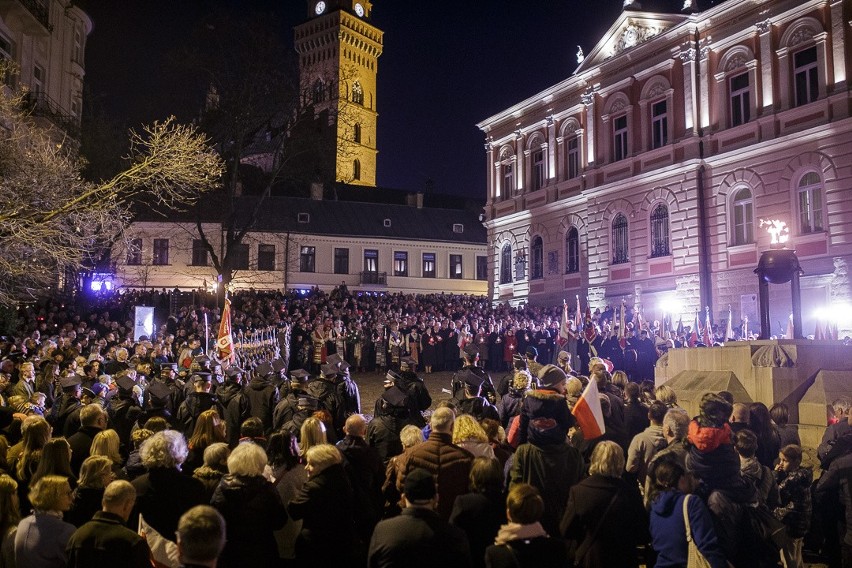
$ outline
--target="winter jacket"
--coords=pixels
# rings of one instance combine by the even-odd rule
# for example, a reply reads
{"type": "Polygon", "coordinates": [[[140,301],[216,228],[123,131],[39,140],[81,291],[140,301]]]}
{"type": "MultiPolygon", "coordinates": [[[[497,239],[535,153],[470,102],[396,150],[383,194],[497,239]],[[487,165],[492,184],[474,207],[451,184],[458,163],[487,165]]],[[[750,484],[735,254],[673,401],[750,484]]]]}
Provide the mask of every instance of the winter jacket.
{"type": "MultiPolygon", "coordinates": [[[[685,567],[687,563],[687,544],[683,511],[685,494],[672,490],[659,493],[651,505],[650,522],[653,549],[658,553],[656,568],[685,567]]],[[[692,536],[699,550],[709,562],[712,568],[727,568],[727,561],[719,545],[713,525],[711,514],[702,500],[697,496],[692,495],[688,502],[688,514],[692,536]]]]}
{"type": "Polygon", "coordinates": [[[538,488],[544,501],[544,511],[541,522],[548,534],[557,535],[560,520],[563,516],[571,487],[578,483],[583,476],[584,462],[578,450],[565,442],[559,445],[551,444],[540,446],[529,443],[519,446],[513,457],[509,478],[510,487],[519,483],[527,483],[538,488]]]}
{"type": "Polygon", "coordinates": [[[484,554],[487,547],[493,543],[501,525],[507,522],[506,513],[505,496],[500,493],[467,493],[456,498],[450,519],[450,523],[462,529],[467,535],[474,567],[484,567],[484,554]]]}
{"type": "Polygon", "coordinates": [[[406,453],[404,462],[401,466],[397,481],[397,489],[402,494],[405,478],[410,471],[417,468],[424,468],[434,476],[439,497],[437,511],[444,520],[448,520],[452,511],[453,504],[456,497],[468,491],[469,477],[470,468],[473,460],[473,455],[451,442],[451,435],[443,433],[432,431],[426,441],[406,453]]]}
{"type": "Polygon", "coordinates": [[[376,449],[380,458],[385,465],[393,457],[402,453],[403,449],[402,443],[399,436],[401,431],[407,424],[411,423],[409,419],[386,414],[379,414],[377,413],[367,426],[366,438],[368,445],[376,449]]]}
{"type": "Polygon", "coordinates": [[[812,507],[811,498],[812,470],[800,467],[799,469],[790,472],[778,471],[774,472],[780,495],[779,504],[774,511],[776,518],[780,519],[785,525],[789,536],[794,539],[804,537],[810,527],[812,507]]]}
{"type": "Polygon", "coordinates": [[[662,432],[662,425],[651,424],[642,432],[634,437],[631,442],[628,450],[626,462],[626,471],[636,475],[640,484],[644,487],[648,464],[655,453],[665,448],[667,444],[662,432]]]}
{"type": "Polygon", "coordinates": [[[648,541],[648,516],[644,509],[639,492],[619,478],[613,478],[595,474],[571,487],[565,513],[560,524],[561,535],[576,546],[574,560],[577,567],[593,568],[615,566],[622,568],[638,567],[637,546],[648,541]]]}
{"type": "Polygon", "coordinates": [[[196,468],[192,474],[192,476],[203,484],[205,489],[206,501],[209,502],[220,482],[223,476],[227,474],[227,467],[225,466],[221,469],[204,465],[199,466],[201,467],[196,468]]]}
{"type": "Polygon", "coordinates": [[[499,420],[499,414],[495,406],[490,403],[485,397],[480,396],[478,397],[464,398],[458,402],[458,414],[468,414],[474,417],[477,421],[481,421],[487,419],[499,420]]]}
{"type": "Polygon", "coordinates": [[[520,414],[524,396],[526,391],[521,391],[510,388],[508,393],[503,396],[497,406],[500,417],[500,421],[504,429],[508,430],[511,419],[520,414]]]}
{"type": "Polygon", "coordinates": [[[137,478],[131,482],[136,490],[137,498],[133,513],[127,526],[138,526],[137,515],[141,514],[147,523],[163,536],[170,539],[174,538],[180,516],[195,505],[209,503],[205,498],[203,485],[197,480],[182,473],[177,468],[152,468],[149,472],[137,478]]]}
{"type": "Polygon", "coordinates": [[[575,423],[574,417],[569,409],[564,395],[552,390],[540,389],[527,391],[522,403],[518,426],[518,445],[529,442],[540,446],[550,444],[564,444],[568,431],[575,423]]]}
{"type": "Polygon", "coordinates": [[[318,399],[322,407],[326,409],[330,414],[332,418],[334,428],[338,436],[342,436],[342,429],[346,418],[345,413],[345,402],[333,383],[323,379],[317,379],[309,383],[306,388],[306,393],[318,399]]]}
{"type": "Polygon", "coordinates": [[[296,543],[296,558],[310,558],[314,566],[334,566],[349,561],[355,539],[354,514],[354,499],[351,486],[341,464],[335,464],[308,478],[301,490],[287,507],[290,516],[295,520],[302,519],[302,528],[296,543]]]}
{"type": "Polygon", "coordinates": [[[365,541],[369,539],[372,530],[381,517],[383,506],[383,500],[381,490],[385,472],[385,467],[376,449],[368,446],[364,438],[347,436],[335,445],[344,457],[344,469],[351,484],[355,501],[355,516],[356,528],[365,541]]]}
{"type": "Polygon", "coordinates": [[[248,400],[248,404],[251,416],[259,419],[262,421],[266,434],[272,431],[272,413],[280,398],[279,390],[266,378],[260,377],[255,377],[250,382],[242,391],[248,400]]]}
{"type": "Polygon", "coordinates": [[[406,508],[400,515],[383,521],[377,526],[370,541],[367,566],[371,568],[392,568],[402,566],[409,568],[469,568],[471,564],[470,548],[463,531],[449,524],[433,511],[423,508],[406,508]]]}
{"type": "Polygon", "coordinates": [[[182,432],[187,440],[191,437],[194,431],[196,422],[201,413],[212,408],[217,410],[220,417],[224,415],[224,409],[216,396],[212,393],[200,392],[191,392],[186,398],[179,408],[176,417],[174,425],[176,429],[182,432]]]}
{"type": "Polygon", "coordinates": [[[278,565],[278,548],[272,531],[282,528],[288,519],[286,510],[274,485],[261,476],[244,477],[229,474],[224,476],[216,489],[210,502],[224,517],[226,524],[226,544],[220,556],[218,565],[224,568],[247,566],[258,567],[273,567],[278,565]]]}
{"type": "Polygon", "coordinates": [[[759,494],[761,503],[766,505],[772,510],[779,506],[779,489],[776,483],[772,470],[768,467],[761,465],[757,458],[745,459],[741,458],[741,470],[744,476],[754,484],[759,494]]]}
{"type": "Polygon", "coordinates": [[[119,515],[99,510],[91,520],[74,532],[67,544],[68,568],[104,568],[118,566],[130,568],[147,568],[151,566],[150,550],[144,538],[124,525],[123,519],[119,515]]]}
{"type": "Polygon", "coordinates": [[[224,410],[223,420],[225,420],[227,441],[232,448],[236,446],[240,436],[240,429],[243,422],[251,416],[251,409],[249,400],[247,396],[243,394],[242,389],[239,384],[229,381],[219,387],[217,391],[217,396],[224,410]]]}

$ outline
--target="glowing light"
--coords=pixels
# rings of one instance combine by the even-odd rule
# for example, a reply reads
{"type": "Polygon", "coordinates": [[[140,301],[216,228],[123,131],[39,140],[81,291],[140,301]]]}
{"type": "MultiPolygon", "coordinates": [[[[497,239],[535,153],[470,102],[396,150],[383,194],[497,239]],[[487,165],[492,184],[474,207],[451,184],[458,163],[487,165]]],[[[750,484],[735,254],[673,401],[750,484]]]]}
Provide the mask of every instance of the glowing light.
{"type": "Polygon", "coordinates": [[[789,229],[784,221],[778,220],[768,220],[760,219],[760,228],[766,226],[766,231],[771,235],[771,245],[784,245],[789,239],[789,229]]]}
{"type": "Polygon", "coordinates": [[[584,61],[585,57],[582,47],[578,44],[578,50],[576,55],[577,59],[577,63],[580,64],[584,61]]]}

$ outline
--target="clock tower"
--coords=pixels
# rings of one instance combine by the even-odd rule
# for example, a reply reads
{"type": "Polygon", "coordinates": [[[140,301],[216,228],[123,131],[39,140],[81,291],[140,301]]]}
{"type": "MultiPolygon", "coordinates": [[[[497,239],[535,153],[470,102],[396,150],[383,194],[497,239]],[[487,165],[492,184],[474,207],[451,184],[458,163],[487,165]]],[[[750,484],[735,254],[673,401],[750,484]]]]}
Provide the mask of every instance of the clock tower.
{"type": "Polygon", "coordinates": [[[295,27],[295,48],[299,56],[300,84],[303,99],[312,105],[318,114],[327,113],[330,125],[336,129],[335,165],[335,180],[356,185],[375,186],[377,153],[376,137],[377,113],[376,109],[377,61],[382,52],[382,32],[371,23],[371,0],[308,0],[308,20],[295,27]]]}

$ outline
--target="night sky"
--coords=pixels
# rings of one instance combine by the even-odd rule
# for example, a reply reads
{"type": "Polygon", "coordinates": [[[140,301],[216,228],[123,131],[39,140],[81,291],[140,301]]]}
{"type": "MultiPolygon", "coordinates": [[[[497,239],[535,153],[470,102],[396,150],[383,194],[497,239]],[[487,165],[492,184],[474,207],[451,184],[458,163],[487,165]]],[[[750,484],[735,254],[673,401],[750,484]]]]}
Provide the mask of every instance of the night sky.
{"type": "MultiPolygon", "coordinates": [[[[587,54],[619,15],[623,0],[373,0],[372,23],[384,31],[384,52],[378,62],[378,185],[407,190],[422,189],[430,179],[435,192],[486,199],[484,136],[474,124],[569,76],[575,68],[578,43],[587,54]]],[[[179,77],[163,72],[166,56],[182,47],[193,24],[216,4],[274,13],[286,45],[292,46],[292,27],[307,18],[307,0],[78,0],[95,22],[86,49],[86,92],[107,115],[130,127],[174,114],[186,117],[192,110],[177,108],[175,94],[182,88],[179,77]]]]}

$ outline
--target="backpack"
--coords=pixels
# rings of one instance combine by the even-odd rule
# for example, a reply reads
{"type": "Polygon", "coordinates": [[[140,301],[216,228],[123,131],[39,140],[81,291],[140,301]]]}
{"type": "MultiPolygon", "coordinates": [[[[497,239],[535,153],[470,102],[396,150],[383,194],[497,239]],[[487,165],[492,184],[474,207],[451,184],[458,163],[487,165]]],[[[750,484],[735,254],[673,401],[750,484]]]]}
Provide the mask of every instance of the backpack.
{"type": "Polygon", "coordinates": [[[784,524],[774,516],[765,504],[749,505],[744,506],[746,520],[751,528],[755,542],[753,544],[762,557],[777,559],[780,551],[784,549],[791,543],[784,524]]]}

